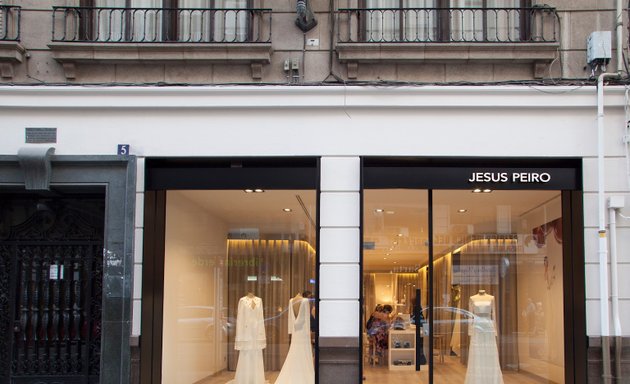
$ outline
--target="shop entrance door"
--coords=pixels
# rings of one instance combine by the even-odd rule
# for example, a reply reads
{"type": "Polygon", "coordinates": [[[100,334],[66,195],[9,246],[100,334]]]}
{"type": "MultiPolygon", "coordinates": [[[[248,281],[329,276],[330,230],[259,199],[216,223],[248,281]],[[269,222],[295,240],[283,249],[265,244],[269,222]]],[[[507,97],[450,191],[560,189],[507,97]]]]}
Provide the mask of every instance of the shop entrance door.
{"type": "Polygon", "coordinates": [[[569,250],[563,230],[571,223],[563,217],[563,195],[560,190],[426,189],[392,189],[365,189],[363,195],[363,373],[366,382],[453,383],[480,384],[565,382],[566,327],[565,314],[565,271],[569,250]]]}
{"type": "Polygon", "coordinates": [[[61,195],[56,192],[44,195],[26,194],[2,194],[0,205],[0,383],[98,383],[100,378],[102,283],[103,267],[104,211],[104,195],[100,193],[85,195],[61,195]]]}

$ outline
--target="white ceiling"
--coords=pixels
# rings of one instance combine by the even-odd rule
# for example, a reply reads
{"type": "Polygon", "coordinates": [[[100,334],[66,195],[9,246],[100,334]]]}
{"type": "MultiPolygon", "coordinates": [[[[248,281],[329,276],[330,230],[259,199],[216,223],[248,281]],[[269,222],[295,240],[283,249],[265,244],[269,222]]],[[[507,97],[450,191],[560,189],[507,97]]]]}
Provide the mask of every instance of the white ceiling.
{"type": "MultiPolygon", "coordinates": [[[[364,270],[369,271],[389,271],[398,267],[412,268],[428,263],[428,192],[424,190],[389,189],[385,190],[365,190],[363,234],[364,238],[364,270]],[[384,212],[375,212],[380,208],[384,212]]],[[[293,234],[297,237],[310,238],[314,231],[316,216],[316,192],[308,190],[272,190],[261,193],[246,193],[240,190],[182,191],[168,192],[182,194],[205,210],[227,223],[232,232],[241,229],[260,228],[260,233],[277,234],[293,234]],[[292,212],[284,212],[283,208],[291,208],[292,212]]],[[[515,227],[520,216],[560,196],[558,191],[497,191],[479,194],[464,190],[440,190],[433,192],[433,214],[435,242],[434,253],[438,255],[448,252],[461,244],[461,238],[473,233],[478,234],[497,233],[497,222],[515,227]],[[466,213],[457,213],[458,209],[466,209],[466,213]]]]}

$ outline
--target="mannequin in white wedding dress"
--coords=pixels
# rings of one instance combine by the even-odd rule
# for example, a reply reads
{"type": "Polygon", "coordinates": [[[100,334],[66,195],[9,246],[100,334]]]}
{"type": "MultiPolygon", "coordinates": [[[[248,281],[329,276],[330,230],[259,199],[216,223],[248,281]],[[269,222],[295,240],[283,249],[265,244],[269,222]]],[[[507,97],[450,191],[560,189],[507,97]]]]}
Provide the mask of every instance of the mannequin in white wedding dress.
{"type": "Polygon", "coordinates": [[[263,306],[262,299],[256,296],[252,293],[249,293],[239,300],[237,314],[235,344],[235,348],[239,353],[236,371],[234,379],[228,382],[230,384],[265,384],[263,356],[262,351],[266,346],[266,338],[264,324],[263,306]]]}
{"type": "Polygon", "coordinates": [[[310,338],[310,310],[309,299],[298,294],[289,301],[288,314],[288,331],[291,335],[291,339],[289,351],[275,384],[314,384],[314,371],[312,349],[310,338]]]}
{"type": "Polygon", "coordinates": [[[503,379],[499,359],[496,338],[497,334],[495,322],[496,317],[495,302],[494,297],[480,289],[478,293],[470,297],[469,302],[469,309],[474,315],[473,322],[469,326],[470,343],[469,350],[467,370],[465,380],[465,384],[503,384],[503,379]]]}

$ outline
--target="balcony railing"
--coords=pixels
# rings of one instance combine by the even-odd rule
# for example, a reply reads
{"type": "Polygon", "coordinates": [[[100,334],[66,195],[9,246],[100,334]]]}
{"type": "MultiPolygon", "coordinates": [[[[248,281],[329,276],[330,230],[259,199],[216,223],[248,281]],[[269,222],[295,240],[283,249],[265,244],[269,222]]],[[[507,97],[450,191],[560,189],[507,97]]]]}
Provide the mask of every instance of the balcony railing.
{"type": "Polygon", "coordinates": [[[21,7],[15,6],[0,6],[0,41],[19,41],[20,39],[21,7]]]}
{"type": "Polygon", "coordinates": [[[104,8],[82,7],[53,7],[53,22],[52,41],[57,42],[127,43],[269,43],[271,39],[271,9],[237,8],[210,9],[188,8],[104,8]]]}
{"type": "Polygon", "coordinates": [[[338,9],[337,14],[337,38],[339,43],[470,43],[552,43],[557,42],[559,30],[559,20],[555,9],[547,6],[527,8],[382,8],[338,9]]]}

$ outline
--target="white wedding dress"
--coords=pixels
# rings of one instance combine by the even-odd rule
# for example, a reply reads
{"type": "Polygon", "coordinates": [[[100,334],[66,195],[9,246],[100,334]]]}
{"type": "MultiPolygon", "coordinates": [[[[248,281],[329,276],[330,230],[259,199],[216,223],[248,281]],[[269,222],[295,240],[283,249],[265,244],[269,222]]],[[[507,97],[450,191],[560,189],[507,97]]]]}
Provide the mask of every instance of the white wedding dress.
{"type": "Polygon", "coordinates": [[[473,323],[469,325],[470,344],[469,350],[467,370],[465,380],[465,384],[503,384],[502,372],[500,365],[496,338],[494,297],[486,293],[475,295],[471,297],[469,302],[470,310],[474,315],[473,323]]]}
{"type": "Polygon", "coordinates": [[[290,300],[288,311],[288,330],[291,335],[291,341],[289,351],[275,384],[314,384],[314,371],[312,350],[310,338],[310,311],[309,300],[302,297],[297,315],[295,314],[293,309],[296,299],[290,300]]]}
{"type": "Polygon", "coordinates": [[[265,384],[263,356],[262,351],[266,346],[266,338],[264,324],[263,306],[262,299],[254,296],[250,297],[246,296],[240,299],[238,305],[235,344],[235,349],[239,351],[238,360],[234,379],[228,382],[230,384],[265,384]]]}

